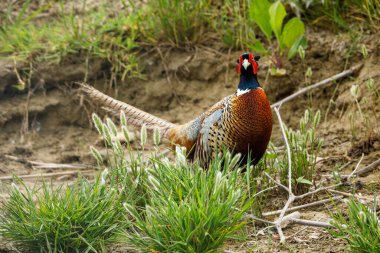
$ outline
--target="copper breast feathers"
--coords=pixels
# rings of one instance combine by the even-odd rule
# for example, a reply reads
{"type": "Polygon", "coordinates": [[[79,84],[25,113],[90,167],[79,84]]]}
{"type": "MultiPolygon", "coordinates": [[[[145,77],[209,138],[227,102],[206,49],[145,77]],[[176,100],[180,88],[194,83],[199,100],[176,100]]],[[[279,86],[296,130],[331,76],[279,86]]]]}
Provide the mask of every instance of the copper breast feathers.
{"type": "Polygon", "coordinates": [[[201,129],[198,138],[195,153],[196,157],[202,161],[206,161],[215,156],[217,152],[221,152],[224,146],[231,151],[242,153],[243,156],[250,155],[254,163],[261,158],[265,151],[270,139],[272,128],[272,116],[270,106],[265,93],[263,89],[257,88],[243,94],[230,96],[228,100],[225,100],[222,108],[216,110],[203,120],[201,129]]]}

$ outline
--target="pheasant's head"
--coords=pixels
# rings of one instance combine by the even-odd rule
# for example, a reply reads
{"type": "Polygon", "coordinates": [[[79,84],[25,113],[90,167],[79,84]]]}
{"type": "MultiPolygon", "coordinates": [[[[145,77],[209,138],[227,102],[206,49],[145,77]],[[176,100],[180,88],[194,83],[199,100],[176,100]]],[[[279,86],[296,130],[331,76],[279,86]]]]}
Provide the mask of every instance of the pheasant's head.
{"type": "Polygon", "coordinates": [[[253,89],[259,88],[260,86],[257,79],[258,65],[258,61],[260,58],[260,56],[253,56],[253,54],[249,53],[244,53],[239,57],[238,64],[238,72],[240,75],[240,80],[237,91],[237,95],[241,95],[246,93],[253,89]]]}
{"type": "Polygon", "coordinates": [[[258,67],[258,61],[260,58],[260,56],[253,56],[253,54],[249,53],[245,53],[241,55],[238,60],[238,72],[240,75],[251,76],[255,76],[257,75],[258,67]]]}

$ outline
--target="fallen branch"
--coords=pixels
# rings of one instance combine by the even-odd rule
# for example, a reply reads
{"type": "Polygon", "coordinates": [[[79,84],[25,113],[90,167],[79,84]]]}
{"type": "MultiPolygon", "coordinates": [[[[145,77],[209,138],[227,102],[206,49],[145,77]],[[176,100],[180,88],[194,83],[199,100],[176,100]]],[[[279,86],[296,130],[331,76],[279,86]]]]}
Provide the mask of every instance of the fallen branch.
{"type": "Polygon", "coordinates": [[[280,215],[278,219],[275,222],[276,228],[280,237],[280,241],[281,243],[285,242],[286,239],[283,233],[282,228],[282,224],[284,220],[284,216],[286,212],[290,205],[294,202],[295,198],[295,196],[292,191],[291,185],[292,174],[291,165],[292,167],[291,160],[291,152],[290,148],[284,127],[278,107],[275,107],[274,110],[277,116],[281,130],[285,143],[287,151],[288,161],[288,187],[284,186],[280,184],[283,188],[287,189],[289,197],[285,205],[281,211],[280,210],[280,215]]]}
{"type": "Polygon", "coordinates": [[[288,222],[295,224],[303,225],[308,226],[320,227],[327,228],[335,228],[330,223],[317,221],[308,220],[293,218],[292,218],[288,220],[290,221],[288,222]]]}
{"type": "Polygon", "coordinates": [[[360,170],[359,170],[352,175],[356,176],[360,176],[364,174],[368,173],[376,169],[376,168],[380,166],[380,159],[377,160],[364,168],[360,170]]]}
{"type": "Polygon", "coordinates": [[[374,198],[366,197],[367,196],[362,196],[358,194],[353,194],[339,191],[331,189],[327,190],[331,193],[337,194],[347,197],[353,197],[358,199],[362,199],[369,200],[369,201],[374,200],[374,198]]]}
{"type": "Polygon", "coordinates": [[[76,164],[69,164],[53,163],[35,162],[33,166],[34,168],[41,169],[80,169],[86,169],[93,168],[95,167],[90,165],[76,164]]]}
{"type": "MultiPolygon", "coordinates": [[[[344,198],[341,196],[334,196],[334,197],[327,199],[317,201],[301,205],[293,207],[291,207],[286,210],[287,212],[294,211],[295,211],[309,207],[312,207],[319,206],[326,203],[333,201],[339,201],[344,198]]],[[[281,210],[279,210],[263,213],[262,216],[266,217],[276,215],[281,213],[282,212],[282,208],[281,210]]]]}
{"type": "Polygon", "coordinates": [[[292,213],[287,215],[283,217],[281,225],[281,228],[286,228],[291,221],[293,219],[297,219],[301,217],[301,213],[299,212],[294,212],[292,213]]]}
{"type": "Polygon", "coordinates": [[[72,175],[85,174],[92,173],[95,171],[93,170],[86,170],[82,171],[69,171],[50,173],[31,174],[27,175],[20,175],[4,176],[0,177],[0,180],[11,180],[16,177],[20,178],[21,179],[40,178],[41,177],[52,177],[66,175],[72,175]]]}
{"type": "Polygon", "coordinates": [[[288,226],[286,225],[293,224],[297,224],[307,226],[321,227],[328,228],[332,228],[333,226],[326,222],[316,221],[301,219],[300,220],[301,215],[302,214],[298,212],[294,212],[284,217],[284,224],[283,222],[282,228],[284,228],[288,226]]]}
{"type": "Polygon", "coordinates": [[[322,191],[324,191],[335,188],[343,184],[341,183],[339,183],[337,184],[325,187],[321,187],[314,190],[298,196],[296,196],[296,200],[305,198],[306,197],[310,195],[313,195],[322,191]]]}
{"type": "MultiPolygon", "coordinates": [[[[326,189],[322,189],[324,188],[314,190],[314,191],[299,196],[295,196],[292,191],[292,170],[291,151],[286,134],[281,116],[279,112],[279,107],[273,105],[275,113],[278,119],[282,134],[285,144],[287,152],[288,162],[288,187],[278,182],[272,178],[269,174],[265,173],[265,175],[271,179],[275,184],[284,189],[288,192],[288,199],[284,207],[280,210],[267,213],[264,213],[263,216],[267,215],[268,216],[276,214],[280,214],[278,219],[274,223],[280,238],[281,243],[285,242],[286,238],[283,233],[282,229],[285,224],[289,223],[289,217],[293,218],[295,219],[294,223],[299,221],[298,217],[289,216],[289,215],[285,216],[286,211],[292,211],[307,207],[319,205],[328,202],[333,199],[328,199],[315,202],[295,207],[290,208],[289,206],[297,199],[303,198],[310,195],[326,189]]],[[[343,198],[341,195],[337,197],[333,197],[334,200],[339,200],[343,198]]],[[[282,102],[278,104],[281,106],[282,102]]],[[[302,222],[306,222],[303,219],[302,222]]]]}
{"type": "MultiPolygon", "coordinates": [[[[366,174],[374,170],[380,166],[380,159],[377,160],[363,168],[357,171],[358,165],[355,169],[350,175],[343,175],[339,178],[341,178],[341,180],[345,180],[347,181],[353,177],[354,176],[361,176],[364,174],[366,174]]],[[[362,157],[360,160],[361,161],[362,157]]]]}
{"type": "Polygon", "coordinates": [[[357,171],[364,157],[364,153],[362,153],[362,155],[354,170],[353,169],[352,174],[351,172],[349,176],[348,174],[347,180],[350,180],[352,176],[353,177],[355,174],[356,172],[357,174],[357,171]]]}
{"type": "Polygon", "coordinates": [[[255,220],[260,222],[269,224],[273,226],[276,224],[274,222],[259,218],[251,214],[245,214],[244,216],[249,219],[255,220]]]}
{"type": "Polygon", "coordinates": [[[271,109],[279,106],[284,103],[289,101],[313,89],[318,88],[329,83],[333,81],[338,80],[355,73],[362,68],[363,64],[359,64],[355,66],[331,77],[321,81],[317,83],[304,88],[289,96],[271,105],[271,109]]]}
{"type": "Polygon", "coordinates": [[[71,164],[53,163],[49,163],[33,161],[30,161],[26,159],[17,157],[16,156],[6,155],[1,156],[5,158],[7,158],[6,159],[21,163],[34,168],[39,169],[88,169],[93,168],[95,167],[91,165],[79,164],[71,164]]]}

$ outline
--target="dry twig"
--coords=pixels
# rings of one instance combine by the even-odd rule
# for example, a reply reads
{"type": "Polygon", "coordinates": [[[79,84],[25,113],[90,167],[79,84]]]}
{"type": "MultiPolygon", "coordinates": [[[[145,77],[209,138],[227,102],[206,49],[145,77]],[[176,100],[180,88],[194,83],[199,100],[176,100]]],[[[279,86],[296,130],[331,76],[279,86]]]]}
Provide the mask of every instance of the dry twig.
{"type": "Polygon", "coordinates": [[[69,171],[50,173],[42,173],[38,174],[22,175],[4,176],[0,177],[0,180],[11,180],[15,177],[17,177],[21,179],[34,178],[50,177],[66,175],[88,174],[94,172],[94,170],[86,170],[84,171],[69,171]]]}
{"type": "Polygon", "coordinates": [[[308,226],[322,227],[325,228],[333,228],[333,227],[330,223],[317,221],[306,220],[302,219],[293,218],[289,220],[291,221],[289,222],[296,224],[308,226]]]}
{"type": "Polygon", "coordinates": [[[346,197],[353,197],[359,199],[363,199],[371,201],[374,199],[369,197],[358,195],[360,194],[353,194],[345,192],[337,191],[338,190],[329,189],[328,191],[332,193],[338,194],[346,197]]]}
{"type": "Polygon", "coordinates": [[[2,155],[4,156],[0,156],[6,158],[6,159],[21,163],[36,169],[86,169],[93,168],[95,167],[91,165],[79,164],[70,164],[54,163],[50,163],[34,161],[27,160],[27,159],[9,155],[2,155]]]}
{"type": "Polygon", "coordinates": [[[354,176],[358,169],[360,164],[362,161],[364,157],[364,153],[362,153],[362,155],[354,170],[353,169],[352,174],[351,172],[349,176],[348,174],[347,180],[350,180],[352,176],[354,176]]]}
{"type": "Polygon", "coordinates": [[[284,103],[289,101],[313,89],[318,88],[331,82],[337,80],[341,79],[345,77],[353,74],[362,68],[363,64],[359,64],[355,66],[331,77],[321,81],[317,83],[304,88],[281,100],[271,105],[272,109],[280,106],[284,103]]]}
{"type": "MultiPolygon", "coordinates": [[[[295,200],[295,196],[292,192],[291,184],[292,174],[291,165],[292,167],[291,160],[291,152],[290,147],[288,142],[283,124],[279,110],[276,106],[274,110],[278,118],[281,130],[285,143],[287,151],[288,161],[288,181],[289,185],[287,189],[289,197],[285,205],[281,211],[280,214],[279,218],[275,221],[276,227],[277,230],[280,237],[280,242],[284,242],[285,241],[285,237],[282,230],[282,224],[284,220],[284,217],[285,213],[289,207],[294,201],[295,200]]],[[[284,186],[282,186],[282,188],[287,188],[284,186]]]]}
{"type": "MultiPolygon", "coordinates": [[[[286,212],[295,211],[309,207],[313,207],[322,205],[323,204],[333,201],[339,201],[344,198],[341,196],[334,196],[334,197],[317,201],[301,205],[293,207],[287,209],[286,212]]],[[[275,211],[274,211],[263,213],[262,214],[264,217],[276,215],[281,213],[283,211],[281,210],[277,210],[275,211]]],[[[296,199],[299,196],[295,196],[296,199]]]]}
{"type": "MultiPolygon", "coordinates": [[[[367,166],[362,169],[359,170],[354,173],[353,172],[351,176],[360,176],[364,174],[368,173],[374,170],[380,166],[380,159],[379,159],[375,161],[374,162],[367,166]]],[[[346,179],[347,177],[347,180],[350,175],[348,176],[342,176],[342,179],[346,179]]]]}

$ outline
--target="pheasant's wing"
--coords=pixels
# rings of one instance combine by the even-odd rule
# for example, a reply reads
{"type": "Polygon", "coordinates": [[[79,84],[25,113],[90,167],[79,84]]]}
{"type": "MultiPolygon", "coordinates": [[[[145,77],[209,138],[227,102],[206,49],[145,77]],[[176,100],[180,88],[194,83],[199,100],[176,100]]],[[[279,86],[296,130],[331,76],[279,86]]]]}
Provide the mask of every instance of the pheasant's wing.
{"type": "Polygon", "coordinates": [[[216,154],[223,144],[226,136],[226,129],[224,128],[222,123],[228,109],[228,104],[231,99],[233,95],[231,95],[221,100],[200,116],[201,120],[201,127],[198,136],[195,151],[195,158],[201,162],[201,164],[207,164],[216,154]]]}
{"type": "Polygon", "coordinates": [[[221,109],[225,108],[226,105],[231,99],[234,95],[230,95],[222,99],[212,106],[210,108],[200,115],[199,116],[200,121],[202,122],[208,117],[216,111],[221,109]]]}

